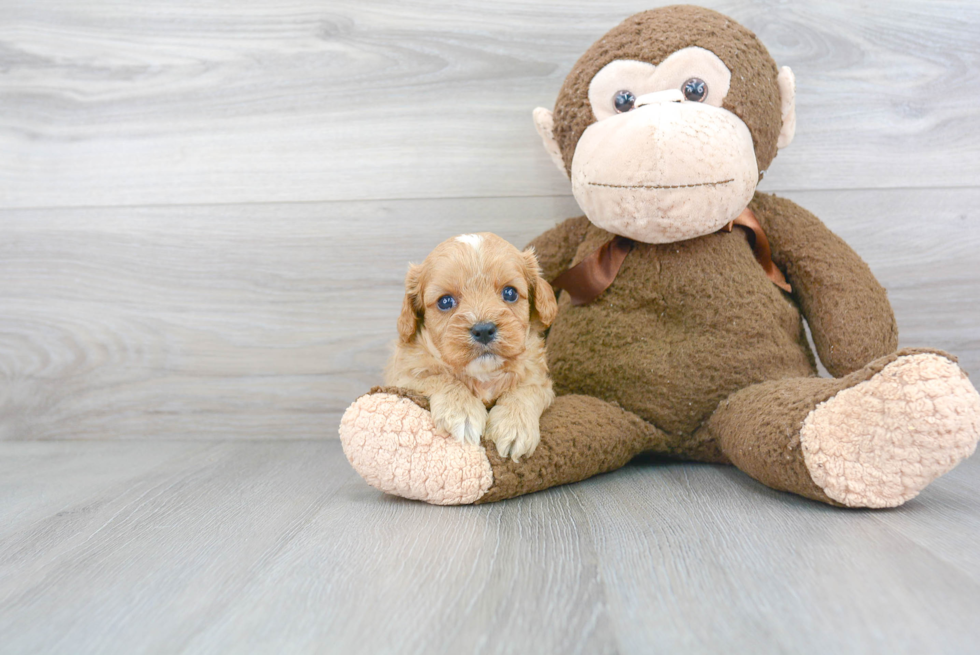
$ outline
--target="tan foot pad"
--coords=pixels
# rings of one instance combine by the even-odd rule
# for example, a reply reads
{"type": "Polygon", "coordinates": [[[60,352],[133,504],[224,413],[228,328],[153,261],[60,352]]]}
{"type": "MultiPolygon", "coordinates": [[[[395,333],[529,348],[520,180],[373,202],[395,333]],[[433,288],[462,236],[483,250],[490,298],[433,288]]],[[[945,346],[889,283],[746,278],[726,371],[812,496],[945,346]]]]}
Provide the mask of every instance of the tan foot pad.
{"type": "Polygon", "coordinates": [[[801,443],[805,464],[813,480],[831,499],[851,507],[895,507],[914,497],[932,481],[950,470],[959,462],[973,453],[980,435],[980,396],[959,367],[949,359],[933,354],[916,354],[898,358],[873,377],[841,392],[816,407],[805,419],[801,432],[801,443]]]}
{"type": "Polygon", "coordinates": [[[375,393],[361,397],[349,407],[342,418],[339,430],[344,452],[354,469],[372,486],[386,493],[439,505],[470,504],[482,497],[492,485],[493,477],[491,467],[483,447],[459,442],[443,432],[437,432],[429,413],[410,400],[394,394],[375,393]]]}

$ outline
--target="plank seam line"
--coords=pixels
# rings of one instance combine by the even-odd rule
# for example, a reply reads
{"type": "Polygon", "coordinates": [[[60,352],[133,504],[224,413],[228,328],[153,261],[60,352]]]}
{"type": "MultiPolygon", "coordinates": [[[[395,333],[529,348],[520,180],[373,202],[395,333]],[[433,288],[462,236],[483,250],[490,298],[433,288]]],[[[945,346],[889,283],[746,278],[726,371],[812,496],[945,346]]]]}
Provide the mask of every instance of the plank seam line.
{"type": "MultiPolygon", "coordinates": [[[[293,205],[340,204],[427,201],[492,200],[548,198],[574,198],[570,192],[566,194],[546,194],[475,196],[440,196],[373,198],[327,199],[317,200],[273,200],[234,202],[143,204],[67,205],[37,206],[0,206],[0,212],[28,211],[142,209],[206,207],[227,207],[293,205]]],[[[765,189],[761,192],[778,194],[795,193],[925,191],[980,190],[980,185],[952,185],[948,186],[915,186],[832,188],[811,189],[807,188],[785,188],[765,189]]]]}

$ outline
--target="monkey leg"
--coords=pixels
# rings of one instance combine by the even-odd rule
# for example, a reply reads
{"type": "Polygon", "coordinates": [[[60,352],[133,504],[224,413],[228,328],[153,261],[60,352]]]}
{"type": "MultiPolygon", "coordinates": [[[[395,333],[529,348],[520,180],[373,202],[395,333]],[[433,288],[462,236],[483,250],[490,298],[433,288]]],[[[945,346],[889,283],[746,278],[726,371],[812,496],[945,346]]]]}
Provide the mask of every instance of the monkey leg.
{"type": "Polygon", "coordinates": [[[914,497],[926,486],[974,452],[980,433],[980,396],[951,357],[942,352],[907,349],[879,359],[864,368],[839,379],[807,378],[768,381],[743,389],[722,402],[701,431],[708,431],[718,442],[723,452],[738,468],[768,486],[824,502],[851,507],[895,507],[914,497]]]}
{"type": "Polygon", "coordinates": [[[465,444],[437,431],[432,422],[426,398],[396,388],[377,388],[353,403],[341,420],[340,435],[345,453],[353,467],[369,484],[386,493],[443,505],[492,502],[580,480],[622,467],[640,452],[651,450],[669,452],[679,447],[667,435],[635,415],[607,402],[592,397],[571,395],[559,397],[541,417],[541,440],[535,452],[518,463],[498,455],[495,446],[485,440],[479,445],[465,444]]]}

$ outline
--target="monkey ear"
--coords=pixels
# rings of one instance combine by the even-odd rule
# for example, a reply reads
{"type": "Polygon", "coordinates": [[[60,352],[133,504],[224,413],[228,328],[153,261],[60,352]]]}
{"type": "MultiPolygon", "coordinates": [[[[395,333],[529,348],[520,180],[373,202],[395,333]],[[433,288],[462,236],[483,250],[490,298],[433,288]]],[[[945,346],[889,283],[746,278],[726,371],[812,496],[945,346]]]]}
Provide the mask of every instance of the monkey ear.
{"type": "Polygon", "coordinates": [[[550,156],[552,160],[564,176],[568,179],[568,173],[559,147],[553,135],[554,122],[552,112],[546,108],[538,107],[533,112],[533,116],[536,128],[543,141],[545,149],[550,156]]]}
{"type": "Polygon", "coordinates": [[[791,69],[787,65],[780,68],[777,80],[781,98],[781,109],[782,125],[777,142],[777,148],[781,149],[789,145],[794,138],[796,126],[795,93],[795,77],[791,69]]]}
{"type": "Polygon", "coordinates": [[[410,343],[414,338],[423,315],[423,308],[419,297],[421,290],[420,280],[421,267],[410,264],[405,283],[405,295],[401,312],[397,322],[397,328],[402,343],[410,343]]]}
{"type": "Polygon", "coordinates": [[[550,326],[554,320],[558,310],[556,297],[550,284],[542,277],[540,267],[535,254],[534,248],[530,247],[523,252],[524,257],[527,268],[527,278],[529,283],[531,311],[532,320],[536,317],[545,327],[550,326]]]}

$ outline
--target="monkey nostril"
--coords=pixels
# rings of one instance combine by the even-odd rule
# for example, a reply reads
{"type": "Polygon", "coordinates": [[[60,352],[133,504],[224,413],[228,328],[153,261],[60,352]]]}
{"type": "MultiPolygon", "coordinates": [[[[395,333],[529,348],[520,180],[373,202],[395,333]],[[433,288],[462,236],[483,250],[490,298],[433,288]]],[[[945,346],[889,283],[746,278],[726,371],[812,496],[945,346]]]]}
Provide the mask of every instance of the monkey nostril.
{"type": "Polygon", "coordinates": [[[488,322],[485,322],[474,325],[470,330],[471,336],[476,341],[485,345],[488,344],[496,338],[497,327],[494,323],[488,322]]]}

